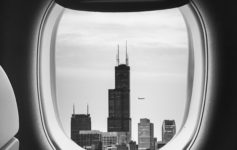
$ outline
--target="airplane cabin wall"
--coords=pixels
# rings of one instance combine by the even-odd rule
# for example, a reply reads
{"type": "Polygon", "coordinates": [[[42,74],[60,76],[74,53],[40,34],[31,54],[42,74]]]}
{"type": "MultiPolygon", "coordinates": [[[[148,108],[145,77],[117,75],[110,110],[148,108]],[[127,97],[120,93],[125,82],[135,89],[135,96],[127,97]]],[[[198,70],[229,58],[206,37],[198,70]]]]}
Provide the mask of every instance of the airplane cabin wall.
{"type": "Polygon", "coordinates": [[[204,113],[200,130],[196,140],[193,145],[191,149],[194,150],[208,150],[212,149],[219,150],[237,150],[237,141],[236,143],[237,135],[237,41],[236,37],[237,33],[237,10],[233,0],[227,0],[223,1],[217,0],[193,0],[200,12],[203,19],[204,25],[206,29],[207,36],[208,60],[208,68],[207,91],[206,101],[205,106],[204,113]]]}
{"type": "MultiPolygon", "coordinates": [[[[213,149],[218,150],[224,149],[233,150],[237,149],[237,116],[237,91],[237,51],[236,41],[237,29],[237,15],[234,0],[217,1],[215,0],[193,0],[202,15],[207,34],[208,48],[208,70],[207,93],[203,118],[200,131],[191,149],[194,150],[208,150],[213,149]]],[[[15,136],[20,140],[20,149],[29,150],[27,149],[42,150],[52,149],[47,139],[42,123],[39,106],[39,102],[37,90],[37,49],[38,35],[40,28],[40,24],[44,14],[51,1],[49,0],[2,0],[0,7],[0,16],[1,20],[0,27],[0,64],[6,72],[12,84],[15,94],[18,106],[20,125],[19,133],[15,136]]]]}
{"type": "Polygon", "coordinates": [[[14,90],[17,102],[19,115],[19,130],[16,136],[19,140],[20,144],[20,149],[25,150],[48,150],[52,149],[47,140],[42,124],[40,115],[39,102],[37,90],[37,47],[38,35],[40,28],[40,24],[44,13],[51,1],[49,0],[1,0],[0,5],[0,16],[1,20],[0,27],[0,64],[5,71],[8,76],[14,90]]]}

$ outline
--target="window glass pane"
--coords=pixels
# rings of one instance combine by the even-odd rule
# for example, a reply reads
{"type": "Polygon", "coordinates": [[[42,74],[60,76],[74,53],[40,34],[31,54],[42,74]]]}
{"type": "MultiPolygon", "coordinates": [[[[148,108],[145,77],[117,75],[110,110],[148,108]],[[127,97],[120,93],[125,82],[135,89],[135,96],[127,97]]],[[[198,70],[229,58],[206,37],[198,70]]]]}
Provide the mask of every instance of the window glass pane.
{"type": "Polygon", "coordinates": [[[86,149],[95,148],[101,148],[105,145],[113,146],[102,141],[108,137],[117,139],[117,148],[121,148],[123,143],[128,144],[129,140],[135,141],[139,148],[144,148],[157,149],[156,137],[159,144],[167,143],[180,128],[184,114],[186,99],[187,72],[188,64],[188,42],[187,31],[184,20],[178,9],[174,9],[158,11],[137,12],[123,13],[109,13],[78,11],[66,9],[60,21],[57,33],[56,48],[56,72],[57,96],[60,118],[66,134],[71,138],[71,133],[75,135],[74,141],[81,139],[81,143],[86,149]],[[84,141],[89,139],[95,142],[84,141]]]}

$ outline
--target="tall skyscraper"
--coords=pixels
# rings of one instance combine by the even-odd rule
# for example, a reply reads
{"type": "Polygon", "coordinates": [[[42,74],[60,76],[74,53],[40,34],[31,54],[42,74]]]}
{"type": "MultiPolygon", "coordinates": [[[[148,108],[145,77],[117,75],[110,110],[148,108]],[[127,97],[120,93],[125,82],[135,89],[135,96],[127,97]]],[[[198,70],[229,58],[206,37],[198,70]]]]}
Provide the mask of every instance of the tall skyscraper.
{"type": "Polygon", "coordinates": [[[120,64],[119,59],[119,45],[118,47],[117,62],[117,66],[115,66],[115,89],[109,89],[109,112],[108,123],[107,128],[108,132],[124,132],[127,134],[126,137],[128,142],[130,141],[131,137],[131,128],[130,107],[130,68],[128,64],[127,45],[126,43],[126,63],[124,64],[120,64]]]}
{"type": "Polygon", "coordinates": [[[75,114],[75,108],[73,105],[73,113],[71,119],[71,139],[76,142],[77,140],[78,142],[78,137],[79,131],[86,130],[91,130],[91,119],[90,115],[88,111],[88,105],[87,108],[87,114],[75,114]]]}
{"type": "Polygon", "coordinates": [[[176,133],[176,125],[174,120],[164,120],[162,126],[162,142],[166,143],[170,141],[176,133]]]}
{"type": "Polygon", "coordinates": [[[145,150],[150,149],[148,150],[153,150],[155,149],[154,140],[154,128],[153,123],[151,123],[149,119],[145,118],[141,119],[140,118],[140,123],[138,123],[138,149],[141,150],[145,150]]]}

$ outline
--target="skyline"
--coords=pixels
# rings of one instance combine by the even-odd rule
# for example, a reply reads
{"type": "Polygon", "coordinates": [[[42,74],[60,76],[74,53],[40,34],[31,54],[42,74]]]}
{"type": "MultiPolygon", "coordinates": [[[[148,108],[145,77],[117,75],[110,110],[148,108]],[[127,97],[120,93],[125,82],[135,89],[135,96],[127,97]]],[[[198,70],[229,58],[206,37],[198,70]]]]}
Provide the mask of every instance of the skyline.
{"type": "MultiPolygon", "coordinates": [[[[109,134],[113,134],[120,135],[117,133],[121,132],[123,135],[124,131],[107,131],[108,132],[101,131],[97,129],[92,129],[91,126],[91,117],[88,110],[88,104],[87,107],[87,113],[85,114],[76,114],[74,104],[73,107],[73,112],[71,116],[71,139],[75,142],[80,146],[83,146],[83,142],[81,140],[83,139],[78,140],[78,136],[81,132],[86,133],[96,133],[109,134]],[[80,123],[78,122],[80,119],[80,123]]],[[[146,136],[150,135],[149,140],[157,140],[157,137],[154,136],[154,125],[150,120],[149,118],[140,118],[140,122],[137,123],[138,127],[138,138],[136,141],[135,139],[130,141],[130,142],[134,142],[138,144],[139,147],[140,146],[147,146],[147,144],[151,144],[151,141],[147,142],[144,138],[149,138],[146,136]],[[149,132],[144,132],[145,130],[147,131],[148,130],[147,125],[150,124],[150,128],[149,132]],[[143,127],[140,126],[144,125],[143,126],[143,127]],[[139,145],[140,142],[141,145],[139,145]]],[[[155,141],[158,142],[167,143],[174,137],[176,133],[176,129],[175,120],[163,120],[162,127],[162,137],[161,141],[155,141]]],[[[120,137],[120,139],[118,136],[118,141],[124,140],[124,139],[120,137]]],[[[129,139],[129,137],[131,136],[127,135],[129,139]]],[[[129,140],[126,142],[129,143],[129,140]]]]}
{"type": "Polygon", "coordinates": [[[70,116],[72,113],[72,104],[75,103],[76,109],[76,113],[86,113],[86,105],[89,104],[92,121],[92,129],[97,129],[102,131],[106,131],[106,119],[108,115],[108,95],[107,90],[114,87],[114,67],[116,64],[116,56],[117,44],[120,44],[121,52],[121,63],[125,63],[125,40],[129,41],[127,46],[129,58],[129,63],[131,67],[131,107],[132,129],[132,136],[133,140],[137,141],[137,124],[140,118],[149,118],[155,124],[154,129],[155,136],[160,140],[161,124],[164,119],[174,119],[177,123],[177,131],[181,123],[184,110],[186,94],[186,79],[188,54],[187,33],[185,24],[181,14],[174,9],[163,11],[156,11],[136,13],[122,14],[111,13],[79,12],[70,10],[66,10],[59,24],[58,33],[56,44],[56,61],[57,93],[58,104],[60,117],[64,128],[70,138],[70,116]],[[136,99],[139,97],[146,97],[143,101],[136,99]],[[146,107],[142,113],[140,109],[146,105],[146,107]]]}

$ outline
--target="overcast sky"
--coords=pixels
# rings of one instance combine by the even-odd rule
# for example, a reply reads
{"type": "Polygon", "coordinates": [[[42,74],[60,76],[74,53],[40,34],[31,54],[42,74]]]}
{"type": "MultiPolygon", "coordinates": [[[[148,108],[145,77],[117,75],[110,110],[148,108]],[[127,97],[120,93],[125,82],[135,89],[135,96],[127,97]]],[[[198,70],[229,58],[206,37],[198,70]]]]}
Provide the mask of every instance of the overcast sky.
{"type": "Polygon", "coordinates": [[[161,141],[161,126],[164,119],[175,119],[178,130],[182,121],[186,99],[186,83],[187,71],[188,49],[187,33],[185,24],[182,16],[178,9],[172,9],[168,10],[133,13],[110,13],[88,12],[69,10],[65,10],[58,28],[56,46],[56,67],[57,95],[59,111],[63,127],[70,138],[70,119],[74,102],[76,109],[76,113],[86,113],[86,105],[89,104],[89,110],[92,120],[92,130],[107,131],[108,103],[108,89],[114,89],[114,76],[115,74],[114,69],[116,62],[117,45],[120,44],[120,62],[125,63],[125,44],[127,39],[128,45],[129,64],[131,69],[130,76],[130,95],[131,107],[132,129],[132,138],[137,141],[137,125],[140,118],[148,118],[154,125],[154,135],[161,141]],[[145,97],[144,101],[138,100],[137,97],[145,97]]]}

